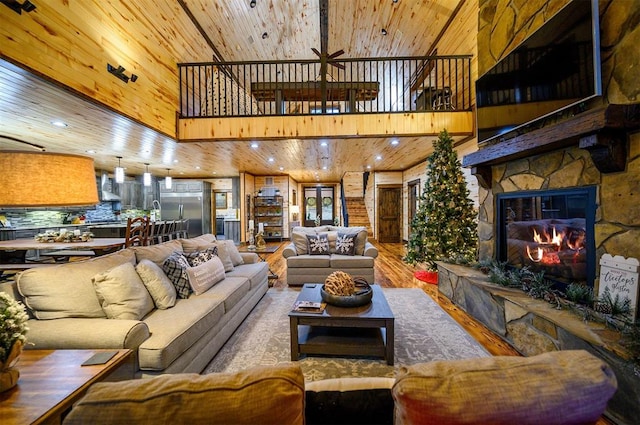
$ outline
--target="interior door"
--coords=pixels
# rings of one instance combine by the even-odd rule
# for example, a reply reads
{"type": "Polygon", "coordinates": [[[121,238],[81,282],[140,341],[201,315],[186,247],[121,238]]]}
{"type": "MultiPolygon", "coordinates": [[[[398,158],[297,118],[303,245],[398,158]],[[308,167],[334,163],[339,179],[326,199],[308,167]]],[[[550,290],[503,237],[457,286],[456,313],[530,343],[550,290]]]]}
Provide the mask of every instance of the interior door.
{"type": "Polygon", "coordinates": [[[397,243],[401,242],[401,214],[402,208],[401,197],[402,187],[379,187],[378,192],[378,241],[384,243],[397,243]]]}
{"type": "Polygon", "coordinates": [[[334,187],[330,186],[324,186],[322,187],[308,187],[304,188],[304,212],[304,226],[311,227],[315,226],[315,220],[317,216],[320,216],[320,221],[321,225],[333,225],[335,214],[335,196],[334,187]]]}

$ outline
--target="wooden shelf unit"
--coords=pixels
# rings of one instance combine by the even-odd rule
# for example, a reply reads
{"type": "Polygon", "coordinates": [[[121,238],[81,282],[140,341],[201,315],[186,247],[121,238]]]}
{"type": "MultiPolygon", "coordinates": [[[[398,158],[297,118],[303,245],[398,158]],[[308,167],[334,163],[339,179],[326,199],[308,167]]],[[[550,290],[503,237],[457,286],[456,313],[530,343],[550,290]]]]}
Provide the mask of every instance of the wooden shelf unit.
{"type": "Polygon", "coordinates": [[[284,234],[283,203],[283,196],[256,196],[254,199],[254,217],[255,233],[258,233],[261,222],[264,228],[264,240],[277,240],[282,241],[284,234]]]}

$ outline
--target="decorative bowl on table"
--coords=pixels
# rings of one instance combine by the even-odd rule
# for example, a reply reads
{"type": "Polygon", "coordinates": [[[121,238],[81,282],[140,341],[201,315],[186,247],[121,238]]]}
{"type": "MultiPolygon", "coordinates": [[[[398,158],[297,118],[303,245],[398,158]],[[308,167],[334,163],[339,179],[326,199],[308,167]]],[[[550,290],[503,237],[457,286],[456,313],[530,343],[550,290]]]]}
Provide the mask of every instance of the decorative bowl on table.
{"type": "Polygon", "coordinates": [[[371,287],[365,279],[360,277],[353,278],[347,273],[341,271],[337,271],[328,276],[320,290],[321,294],[322,300],[328,304],[340,307],[357,307],[366,305],[370,303],[373,295],[373,291],[371,287]]]}

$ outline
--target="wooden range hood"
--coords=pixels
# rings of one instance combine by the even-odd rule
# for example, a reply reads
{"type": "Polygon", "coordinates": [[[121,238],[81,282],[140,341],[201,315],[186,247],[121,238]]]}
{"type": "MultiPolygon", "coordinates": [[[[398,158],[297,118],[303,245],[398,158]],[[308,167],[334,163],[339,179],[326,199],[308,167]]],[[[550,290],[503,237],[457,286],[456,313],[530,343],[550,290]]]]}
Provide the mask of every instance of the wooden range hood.
{"type": "Polygon", "coordinates": [[[640,103],[623,105],[611,104],[588,110],[568,119],[485,147],[464,157],[462,163],[464,167],[470,168],[483,188],[490,189],[492,180],[492,166],[519,159],[574,145],[589,151],[596,168],[603,173],[608,173],[624,171],[626,167],[628,147],[628,134],[640,129],[640,103]]]}

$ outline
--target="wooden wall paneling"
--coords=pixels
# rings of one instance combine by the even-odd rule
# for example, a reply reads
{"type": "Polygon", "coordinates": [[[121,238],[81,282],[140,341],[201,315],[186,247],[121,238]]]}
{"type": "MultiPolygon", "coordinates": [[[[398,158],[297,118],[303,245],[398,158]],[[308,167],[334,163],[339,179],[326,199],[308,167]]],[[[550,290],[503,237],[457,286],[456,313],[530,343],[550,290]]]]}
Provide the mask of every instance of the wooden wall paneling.
{"type": "Polygon", "coordinates": [[[474,121],[473,112],[443,112],[397,114],[351,115],[347,118],[331,116],[289,116],[284,119],[280,117],[260,117],[249,119],[237,117],[217,118],[180,119],[178,125],[178,138],[182,141],[221,140],[234,139],[247,140],[263,138],[279,139],[286,138],[325,138],[363,136],[363,137],[435,135],[445,128],[453,135],[472,135],[474,130],[474,121]],[[398,132],[398,128],[405,128],[405,133],[398,132]]]}
{"type": "Polygon", "coordinates": [[[177,61],[203,61],[211,58],[211,51],[177,3],[163,1],[154,3],[153,8],[145,3],[105,2],[96,0],[70,3],[61,1],[43,2],[31,13],[22,15],[3,13],[3,23],[0,34],[2,40],[1,55],[16,63],[20,64],[75,91],[168,135],[175,135],[175,112],[178,108],[177,61]],[[138,82],[126,84],[106,71],[107,63],[124,66],[126,75],[138,74],[138,82]],[[120,19],[106,19],[116,15],[120,19]]]}

